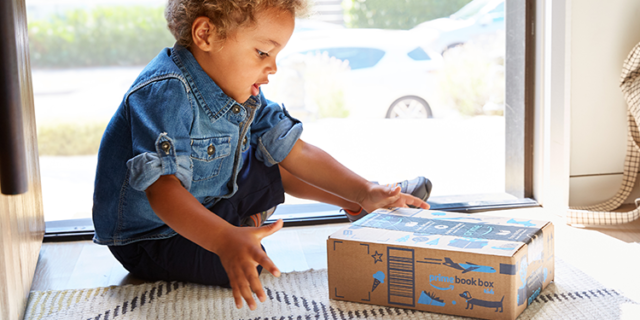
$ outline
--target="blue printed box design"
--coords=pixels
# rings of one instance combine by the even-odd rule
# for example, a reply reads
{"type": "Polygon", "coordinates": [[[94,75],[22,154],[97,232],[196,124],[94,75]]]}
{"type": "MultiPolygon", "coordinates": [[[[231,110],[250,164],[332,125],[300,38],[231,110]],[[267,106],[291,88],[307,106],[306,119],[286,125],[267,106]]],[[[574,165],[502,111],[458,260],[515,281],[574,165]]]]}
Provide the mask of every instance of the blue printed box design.
{"type": "Polygon", "coordinates": [[[415,209],[397,209],[393,210],[379,210],[330,236],[328,240],[328,257],[330,298],[488,319],[515,319],[553,278],[553,226],[548,222],[443,212],[415,209]]]}
{"type": "Polygon", "coordinates": [[[446,235],[465,238],[474,238],[490,240],[502,240],[509,241],[528,242],[539,230],[530,220],[518,221],[514,219],[509,219],[503,222],[504,219],[496,219],[493,224],[489,221],[473,221],[477,219],[469,216],[457,217],[442,216],[437,212],[433,212],[434,217],[422,217],[395,215],[388,214],[384,215],[369,215],[354,223],[354,227],[367,227],[402,231],[428,235],[446,235]],[[465,220],[474,222],[463,222],[465,220]]]}
{"type": "Polygon", "coordinates": [[[372,241],[393,244],[410,244],[416,247],[434,248],[438,247],[449,250],[467,251],[475,249],[490,254],[511,256],[525,244],[537,237],[539,232],[546,222],[520,219],[484,216],[405,208],[397,208],[393,210],[381,209],[352,224],[348,229],[342,231],[344,235],[353,240],[372,241]],[[377,232],[371,231],[379,228],[377,232]]]}

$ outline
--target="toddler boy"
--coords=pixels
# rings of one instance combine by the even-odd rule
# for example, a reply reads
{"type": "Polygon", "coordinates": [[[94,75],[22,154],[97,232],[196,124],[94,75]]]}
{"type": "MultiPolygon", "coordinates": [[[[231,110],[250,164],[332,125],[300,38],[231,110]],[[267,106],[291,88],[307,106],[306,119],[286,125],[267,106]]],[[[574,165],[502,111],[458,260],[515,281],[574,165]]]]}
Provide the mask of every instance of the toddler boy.
{"type": "Polygon", "coordinates": [[[428,180],[420,178],[396,187],[376,185],[358,176],[320,149],[299,139],[303,125],[278,105],[265,99],[260,89],[277,70],[276,56],[288,42],[294,27],[294,17],[304,11],[305,0],[170,0],[165,13],[169,28],[177,40],[175,46],[164,50],[146,66],[127,93],[104,133],[99,152],[95,184],[93,216],[96,233],[94,242],[108,246],[113,255],[136,277],[150,280],[185,281],[231,287],[236,304],[239,309],[245,300],[250,309],[256,309],[253,292],[261,302],[267,299],[258,277],[262,267],[278,277],[280,272],[264,251],[260,240],[282,228],[282,220],[267,226],[261,225],[283,200],[286,193],[343,207],[352,221],[378,208],[397,206],[429,207],[425,202],[431,188],[428,180]],[[409,193],[420,194],[421,200],[409,193]]]}

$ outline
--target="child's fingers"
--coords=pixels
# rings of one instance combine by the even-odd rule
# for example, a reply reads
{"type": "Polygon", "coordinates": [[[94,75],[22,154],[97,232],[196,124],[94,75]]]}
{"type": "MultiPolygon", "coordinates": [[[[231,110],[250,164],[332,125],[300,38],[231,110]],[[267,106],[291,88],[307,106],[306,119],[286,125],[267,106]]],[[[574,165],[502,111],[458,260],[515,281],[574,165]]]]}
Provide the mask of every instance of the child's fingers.
{"type": "MultiPolygon", "coordinates": [[[[258,307],[253,297],[252,287],[249,282],[247,278],[248,274],[250,276],[246,271],[241,268],[234,272],[229,272],[228,274],[233,295],[235,304],[237,309],[241,309],[243,305],[243,300],[245,300],[250,310],[254,310],[258,307]]],[[[257,278],[257,271],[254,266],[252,269],[257,278]]]]}
{"type": "Polygon", "coordinates": [[[258,264],[262,266],[262,267],[273,275],[277,277],[281,276],[280,275],[280,272],[278,268],[275,264],[268,256],[265,251],[259,249],[254,251],[252,255],[252,259],[258,264]]]}
{"type": "Polygon", "coordinates": [[[409,207],[409,205],[418,207],[421,206],[422,200],[419,199],[407,194],[400,194],[396,200],[391,204],[390,203],[389,207],[409,207]]]}
{"type": "Polygon", "coordinates": [[[257,272],[253,272],[248,278],[249,283],[252,291],[258,298],[260,302],[264,302],[266,299],[266,295],[258,275],[257,272]]]}
{"type": "MultiPolygon", "coordinates": [[[[235,292],[237,290],[241,298],[245,300],[250,310],[255,310],[257,306],[254,300],[253,296],[252,287],[250,281],[254,276],[257,277],[257,272],[255,267],[245,266],[241,268],[234,274],[235,278],[233,282],[236,285],[232,287],[235,292]]],[[[240,301],[241,306],[242,301],[240,301]]],[[[234,296],[235,299],[235,293],[234,296]]]]}
{"type": "Polygon", "coordinates": [[[428,209],[430,208],[429,204],[422,200],[414,196],[406,194],[403,194],[401,198],[397,201],[397,205],[395,206],[402,207],[406,207],[411,206],[418,207],[424,209],[428,209]]]}
{"type": "Polygon", "coordinates": [[[260,239],[262,239],[273,234],[278,231],[283,227],[283,221],[284,220],[280,219],[279,220],[272,224],[260,227],[258,232],[260,233],[258,235],[260,239]]]}
{"type": "Polygon", "coordinates": [[[401,192],[401,188],[400,186],[396,186],[395,188],[389,186],[388,188],[389,188],[388,194],[392,197],[400,194],[401,192]]]}
{"type": "Polygon", "coordinates": [[[246,302],[250,310],[254,310],[257,308],[257,304],[253,298],[253,293],[249,284],[245,278],[244,280],[238,289],[246,302]]]}
{"type": "Polygon", "coordinates": [[[430,206],[424,201],[414,196],[409,195],[406,202],[407,205],[411,205],[417,207],[419,207],[423,209],[429,209],[430,206]]]}
{"type": "Polygon", "coordinates": [[[242,295],[241,295],[240,291],[236,288],[232,287],[232,291],[234,299],[235,304],[237,309],[241,309],[243,305],[242,295]]]}
{"type": "Polygon", "coordinates": [[[281,276],[280,275],[280,271],[278,267],[275,264],[266,254],[266,253],[262,252],[261,256],[256,259],[256,260],[264,269],[268,271],[273,275],[277,277],[281,276]]]}
{"type": "Polygon", "coordinates": [[[237,309],[241,309],[243,305],[243,301],[241,292],[240,291],[237,286],[235,278],[230,274],[229,275],[230,281],[230,285],[232,289],[232,296],[233,294],[235,304],[237,309]]]}

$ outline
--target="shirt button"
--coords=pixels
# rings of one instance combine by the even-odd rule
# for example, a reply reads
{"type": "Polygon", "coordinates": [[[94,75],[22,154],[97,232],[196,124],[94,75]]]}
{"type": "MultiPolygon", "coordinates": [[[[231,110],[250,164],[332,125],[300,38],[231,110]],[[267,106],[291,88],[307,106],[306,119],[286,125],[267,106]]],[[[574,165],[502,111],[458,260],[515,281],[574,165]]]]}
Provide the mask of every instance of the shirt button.
{"type": "Polygon", "coordinates": [[[165,141],[161,143],[161,149],[166,153],[164,154],[169,154],[171,147],[170,143],[167,141],[165,141]]]}
{"type": "Polygon", "coordinates": [[[247,141],[248,140],[246,136],[245,136],[243,140],[243,145],[245,145],[246,147],[247,141]]]}
{"type": "Polygon", "coordinates": [[[213,155],[215,152],[215,147],[213,145],[209,145],[207,149],[207,152],[209,156],[213,155]]]}
{"type": "Polygon", "coordinates": [[[232,109],[232,111],[234,114],[238,114],[240,111],[240,107],[238,105],[234,105],[232,109]]]}

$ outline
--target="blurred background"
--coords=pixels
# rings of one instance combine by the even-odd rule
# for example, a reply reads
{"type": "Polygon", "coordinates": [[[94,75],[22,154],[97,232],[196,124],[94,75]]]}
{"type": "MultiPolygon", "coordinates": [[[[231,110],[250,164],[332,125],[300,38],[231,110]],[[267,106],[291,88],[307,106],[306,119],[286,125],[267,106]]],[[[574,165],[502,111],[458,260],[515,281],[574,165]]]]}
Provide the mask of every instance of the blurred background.
{"type": "MultiPolygon", "coordinates": [[[[268,99],[284,104],[288,111],[305,123],[302,139],[324,149],[357,173],[370,180],[385,183],[425,176],[433,181],[433,197],[481,199],[505,192],[505,151],[504,120],[505,2],[501,0],[313,0],[313,15],[296,21],[296,28],[288,45],[278,56],[278,71],[262,89],[268,99]]],[[[90,218],[97,151],[102,133],[129,87],[142,69],[163,47],[172,47],[175,41],[167,29],[163,13],[166,0],[26,0],[45,217],[47,221],[90,218]]],[[[286,204],[309,204],[303,200],[287,196],[286,204]]]]}

